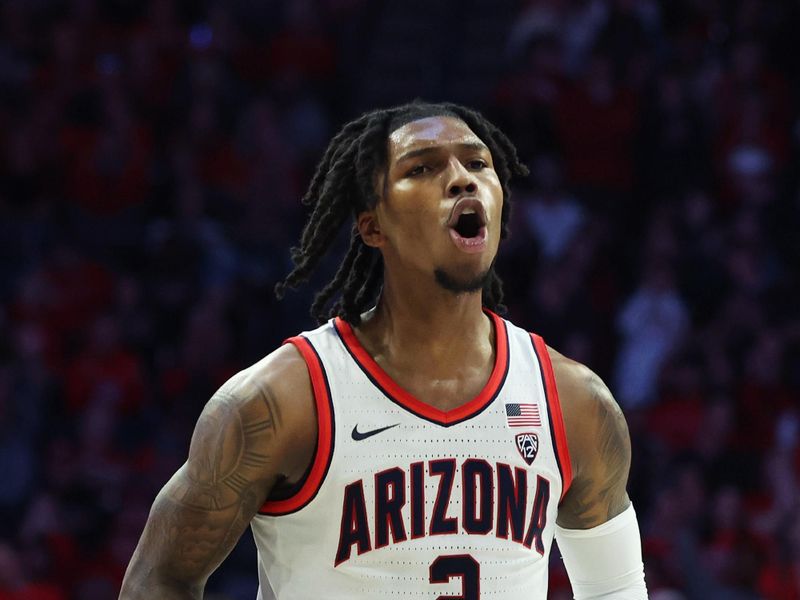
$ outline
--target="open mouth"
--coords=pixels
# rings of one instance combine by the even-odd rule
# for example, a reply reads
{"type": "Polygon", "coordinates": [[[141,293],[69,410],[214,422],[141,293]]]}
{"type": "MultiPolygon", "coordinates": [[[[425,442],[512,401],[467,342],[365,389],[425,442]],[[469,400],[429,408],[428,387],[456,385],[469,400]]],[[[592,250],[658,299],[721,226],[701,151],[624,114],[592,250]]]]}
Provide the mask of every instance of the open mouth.
{"type": "Polygon", "coordinates": [[[460,215],[453,229],[462,237],[467,238],[474,238],[479,234],[480,228],[484,226],[478,214],[473,212],[469,213],[464,213],[460,215]]]}
{"type": "Polygon", "coordinates": [[[485,249],[487,236],[485,211],[482,204],[477,199],[467,198],[458,201],[454,207],[448,222],[451,238],[458,248],[467,252],[479,252],[485,249]]]}

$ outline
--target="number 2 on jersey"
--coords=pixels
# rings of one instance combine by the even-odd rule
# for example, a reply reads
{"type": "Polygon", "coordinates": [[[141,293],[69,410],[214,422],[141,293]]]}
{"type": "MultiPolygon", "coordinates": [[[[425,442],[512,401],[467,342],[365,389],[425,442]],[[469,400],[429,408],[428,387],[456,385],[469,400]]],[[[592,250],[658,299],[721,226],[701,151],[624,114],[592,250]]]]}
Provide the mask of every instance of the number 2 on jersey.
{"type": "Polygon", "coordinates": [[[471,555],[465,554],[463,555],[443,555],[436,558],[430,566],[430,582],[433,584],[449,582],[454,577],[460,577],[462,581],[461,596],[438,596],[437,600],[479,600],[480,594],[479,578],[480,574],[479,564],[471,555]]]}

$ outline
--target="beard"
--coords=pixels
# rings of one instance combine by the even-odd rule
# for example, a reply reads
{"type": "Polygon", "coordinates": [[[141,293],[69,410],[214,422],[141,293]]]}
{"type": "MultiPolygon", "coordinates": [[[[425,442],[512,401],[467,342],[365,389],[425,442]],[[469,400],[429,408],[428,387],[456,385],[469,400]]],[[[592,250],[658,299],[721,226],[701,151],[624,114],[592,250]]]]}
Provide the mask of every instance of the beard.
{"type": "Polygon", "coordinates": [[[440,268],[435,268],[434,273],[436,282],[444,289],[455,294],[471,293],[483,290],[483,289],[490,279],[492,272],[491,268],[480,274],[469,279],[459,278],[451,274],[440,268]]]}

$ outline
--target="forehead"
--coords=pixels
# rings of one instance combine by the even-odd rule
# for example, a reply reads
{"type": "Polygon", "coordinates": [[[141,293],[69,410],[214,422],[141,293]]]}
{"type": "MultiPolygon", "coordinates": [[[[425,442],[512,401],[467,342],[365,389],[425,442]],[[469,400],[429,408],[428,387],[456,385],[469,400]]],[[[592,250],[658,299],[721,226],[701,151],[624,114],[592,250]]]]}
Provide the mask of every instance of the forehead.
{"type": "Polygon", "coordinates": [[[483,144],[482,140],[462,121],[456,117],[446,116],[432,116],[412,121],[400,127],[392,132],[389,137],[389,153],[390,161],[407,151],[423,148],[454,144],[483,144]]]}

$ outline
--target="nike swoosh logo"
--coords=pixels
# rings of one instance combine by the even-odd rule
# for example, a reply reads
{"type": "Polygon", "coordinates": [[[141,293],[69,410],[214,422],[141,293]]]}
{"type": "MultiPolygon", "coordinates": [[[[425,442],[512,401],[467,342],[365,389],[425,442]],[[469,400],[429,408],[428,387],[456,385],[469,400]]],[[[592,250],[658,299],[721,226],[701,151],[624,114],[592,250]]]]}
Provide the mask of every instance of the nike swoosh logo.
{"type": "Polygon", "coordinates": [[[358,425],[355,425],[352,431],[352,439],[359,441],[363,440],[399,425],[399,422],[394,424],[390,425],[376,429],[364,432],[359,432],[357,429],[358,425]]]}

